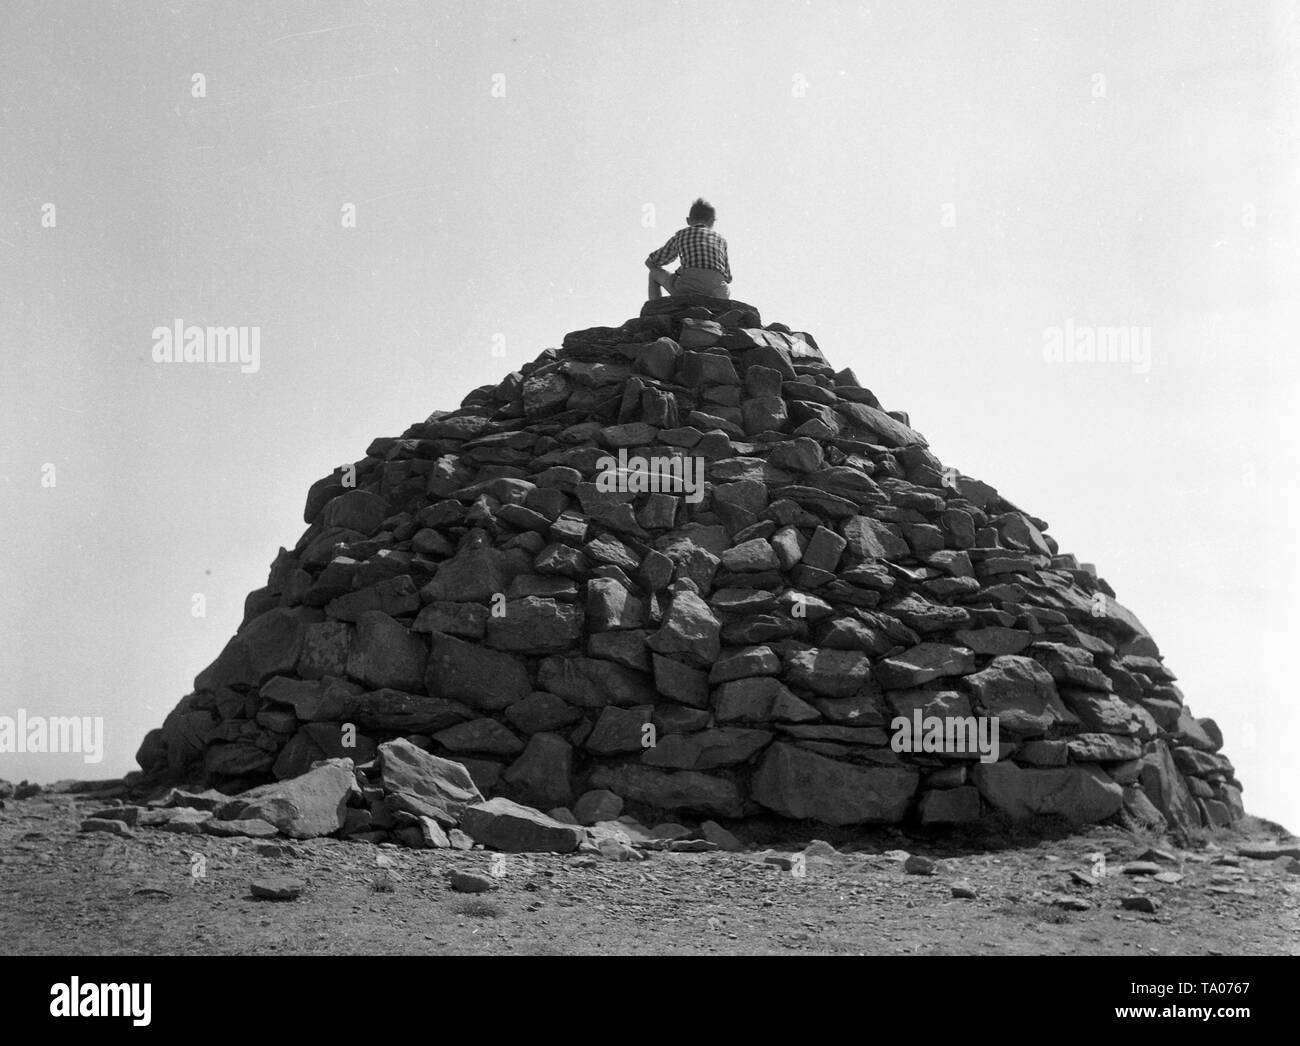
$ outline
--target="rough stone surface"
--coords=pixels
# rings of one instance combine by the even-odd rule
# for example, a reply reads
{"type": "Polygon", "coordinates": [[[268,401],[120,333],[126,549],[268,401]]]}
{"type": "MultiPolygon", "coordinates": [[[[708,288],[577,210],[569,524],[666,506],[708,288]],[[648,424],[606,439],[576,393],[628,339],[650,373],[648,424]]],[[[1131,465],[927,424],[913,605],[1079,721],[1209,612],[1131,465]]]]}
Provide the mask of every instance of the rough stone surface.
{"type": "Polygon", "coordinates": [[[462,827],[475,841],[493,849],[510,853],[541,852],[570,853],[576,850],[584,839],[582,828],[557,821],[538,811],[499,797],[466,808],[461,819],[462,827]]]}
{"type": "Polygon", "coordinates": [[[426,753],[405,738],[381,744],[378,752],[379,784],[387,794],[401,797],[412,812],[426,816],[454,818],[460,815],[468,805],[482,801],[483,797],[463,764],[426,753]]]}
{"type": "Polygon", "coordinates": [[[972,780],[990,806],[1014,820],[1025,820],[1041,815],[1052,815],[1080,823],[1100,821],[1118,812],[1122,804],[1122,788],[1098,768],[1083,766],[1043,769],[1023,769],[1008,763],[981,764],[971,771],[972,780]]]}
{"type": "Polygon", "coordinates": [[[253,880],[250,884],[250,892],[252,897],[259,900],[288,901],[297,899],[305,889],[305,883],[301,880],[285,876],[273,876],[253,880]]]}
{"type": "Polygon", "coordinates": [[[1041,665],[1029,658],[1015,655],[1003,655],[994,658],[988,667],[968,677],[967,682],[976,701],[985,714],[998,717],[1001,731],[1032,736],[1043,735],[1056,724],[1070,722],[1071,717],[1060,701],[1050,674],[1041,665]]]}
{"type": "MultiPolygon", "coordinates": [[[[137,752],[149,784],[218,787],[252,809],[183,815],[146,811],[141,826],[230,833],[246,821],[284,831],[438,847],[472,845],[457,824],[473,808],[478,830],[510,843],[568,846],[572,839],[542,815],[490,805],[496,800],[576,810],[575,819],[606,824],[624,804],[655,820],[773,816],[828,823],[965,824],[986,817],[1060,816],[1079,822],[1116,817],[1188,831],[1241,818],[1241,788],[1214,720],[1195,717],[1148,631],[1091,566],[1059,550],[1045,523],[1005,499],[993,485],[943,466],[901,409],[888,410],[851,371],[835,371],[809,336],[763,322],[752,305],[693,296],[652,302],[622,325],[574,331],[513,373],[364,450],[346,489],[337,470],[310,486],[303,535],[275,556],[266,584],[249,595],[241,627],[137,752]],[[997,717],[1002,745],[997,763],[975,763],[968,753],[892,750],[892,716],[997,717]],[[317,797],[318,760],[350,757],[358,768],[317,797]]],[[[671,845],[731,848],[722,829],[671,845]]]]}
{"type": "Polygon", "coordinates": [[[753,794],[755,801],[775,812],[791,818],[816,820],[835,825],[875,822],[896,823],[903,819],[918,783],[918,774],[910,769],[862,767],[838,761],[789,744],[779,743],[772,746],[762,760],[753,782],[753,794]]]}
{"type": "Polygon", "coordinates": [[[259,819],[272,825],[289,837],[303,839],[332,834],[344,825],[347,801],[358,793],[351,759],[329,760],[297,778],[264,786],[242,793],[236,805],[239,820],[259,819]]]}
{"type": "Polygon", "coordinates": [[[375,610],[360,614],[347,663],[347,673],[354,679],[374,688],[391,687],[398,690],[418,691],[423,689],[428,652],[423,640],[412,634],[395,619],[381,611],[375,610]]]}

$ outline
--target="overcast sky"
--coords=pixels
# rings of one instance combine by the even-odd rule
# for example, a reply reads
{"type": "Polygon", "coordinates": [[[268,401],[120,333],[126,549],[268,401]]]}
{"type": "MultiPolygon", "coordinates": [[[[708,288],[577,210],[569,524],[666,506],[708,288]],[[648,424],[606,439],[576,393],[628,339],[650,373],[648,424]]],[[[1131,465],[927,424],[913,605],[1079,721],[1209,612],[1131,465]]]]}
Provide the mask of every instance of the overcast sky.
{"type": "Polygon", "coordinates": [[[422,3],[7,3],[0,14],[0,572],[0,714],[104,715],[105,758],[0,756],[0,778],[112,777],[133,768],[134,750],[222,648],[279,547],[297,541],[307,486],[330,469],[530,359],[574,328],[623,322],[643,301],[645,255],[675,231],[695,195],[710,198],[731,248],[734,296],[815,337],[835,366],[851,366],[889,409],[905,409],[941,458],[1048,521],[1063,549],[1093,563],[1155,635],[1195,714],[1220,722],[1251,812],[1300,827],[1293,740],[1300,728],[1289,650],[1295,650],[1297,184],[1297,49],[1295,5],[1263,2],[1059,3],[506,2],[422,3]],[[157,364],[152,330],[178,321],[260,328],[260,368],[157,364]],[[1151,344],[1146,365],[1047,360],[1050,330],[1134,326],[1151,344]]]}

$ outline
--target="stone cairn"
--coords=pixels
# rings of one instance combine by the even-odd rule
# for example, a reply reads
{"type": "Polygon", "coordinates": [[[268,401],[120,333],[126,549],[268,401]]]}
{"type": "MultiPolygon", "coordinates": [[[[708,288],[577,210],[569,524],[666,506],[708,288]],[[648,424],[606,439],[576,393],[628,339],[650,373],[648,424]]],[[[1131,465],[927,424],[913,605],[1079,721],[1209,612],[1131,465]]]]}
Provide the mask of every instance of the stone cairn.
{"type": "Polygon", "coordinates": [[[982,482],[942,466],[903,412],[887,412],[851,371],[829,366],[812,336],[762,321],[752,305],[706,298],[667,298],[620,326],[575,331],[519,370],[397,436],[375,439],[362,459],[315,482],[306,499],[304,536],[274,560],[267,585],[248,595],[243,625],[137,754],[147,783],[203,783],[225,794],[248,790],[219,814],[231,823],[268,823],[283,831],[445,846],[447,829],[504,849],[577,849],[580,829],[627,812],[662,819],[778,817],[834,825],[895,823],[950,824],[1056,815],[1080,824],[1110,818],[1176,831],[1229,824],[1242,815],[1241,791],[1213,720],[1193,718],[1152,637],[1091,567],[1060,551],[1044,524],[982,482]],[[894,750],[890,722],[922,715],[998,717],[1000,746],[995,762],[968,752],[894,750]],[[599,476],[621,452],[648,460],[699,460],[700,492],[610,489],[599,476]]]}

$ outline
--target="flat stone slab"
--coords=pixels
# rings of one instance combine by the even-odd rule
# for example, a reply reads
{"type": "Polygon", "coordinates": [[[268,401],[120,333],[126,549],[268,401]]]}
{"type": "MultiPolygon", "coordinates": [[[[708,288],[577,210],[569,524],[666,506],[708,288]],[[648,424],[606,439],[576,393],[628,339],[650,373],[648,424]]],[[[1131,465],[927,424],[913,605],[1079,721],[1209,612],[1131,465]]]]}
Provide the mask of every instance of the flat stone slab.
{"type": "Polygon", "coordinates": [[[276,876],[253,880],[250,884],[250,892],[254,898],[263,900],[286,901],[297,899],[302,893],[305,888],[305,884],[302,880],[283,876],[276,876]]]}

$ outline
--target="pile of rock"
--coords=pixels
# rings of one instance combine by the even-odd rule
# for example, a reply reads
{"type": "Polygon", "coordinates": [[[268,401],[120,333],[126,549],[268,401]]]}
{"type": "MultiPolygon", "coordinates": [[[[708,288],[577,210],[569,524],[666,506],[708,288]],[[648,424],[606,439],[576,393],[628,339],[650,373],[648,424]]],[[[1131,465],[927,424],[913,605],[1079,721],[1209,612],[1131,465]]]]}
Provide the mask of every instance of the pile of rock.
{"type": "Polygon", "coordinates": [[[196,793],[174,788],[143,806],[116,800],[82,819],[81,831],[131,836],[136,828],[151,828],[173,833],[229,837],[310,839],[332,835],[367,842],[395,841],[412,848],[469,850],[478,847],[513,853],[582,851],[640,860],[644,850],[740,849],[741,842],[714,821],[695,829],[667,823],[650,830],[622,812],[622,799],[609,792],[588,792],[573,811],[562,808],[549,815],[502,797],[485,799],[463,764],[433,755],[403,737],[380,744],[374,760],[359,768],[348,758],[323,759],[297,777],[256,787],[233,796],[211,789],[196,793]]]}
{"type": "Polygon", "coordinates": [[[741,818],[759,813],[834,824],[971,822],[994,812],[1017,819],[1056,814],[1082,823],[1119,815],[1170,828],[1228,824],[1242,813],[1240,788],[1213,721],[1193,718],[1152,637],[1090,566],[1060,552],[1045,525],[981,482],[942,466],[904,413],[887,411],[851,371],[829,366],[812,337],[762,320],[750,305],[706,299],[663,299],[622,325],[577,331],[518,371],[395,437],[374,440],[363,458],[311,486],[301,540],[274,560],[266,587],[249,594],[243,626],[138,754],[150,778],[210,784],[226,792],[302,777],[317,761],[344,758],[378,769],[386,816],[354,798],[337,830],[416,841],[463,814],[391,787],[393,752],[432,754],[463,767],[465,801],[489,795],[544,809],[589,807],[607,796],[657,816],[741,818]],[[958,751],[895,751],[890,723],[915,715],[998,717],[1001,745],[996,762],[958,751]],[[703,466],[698,491],[609,487],[611,462],[618,457],[703,466]]]}

